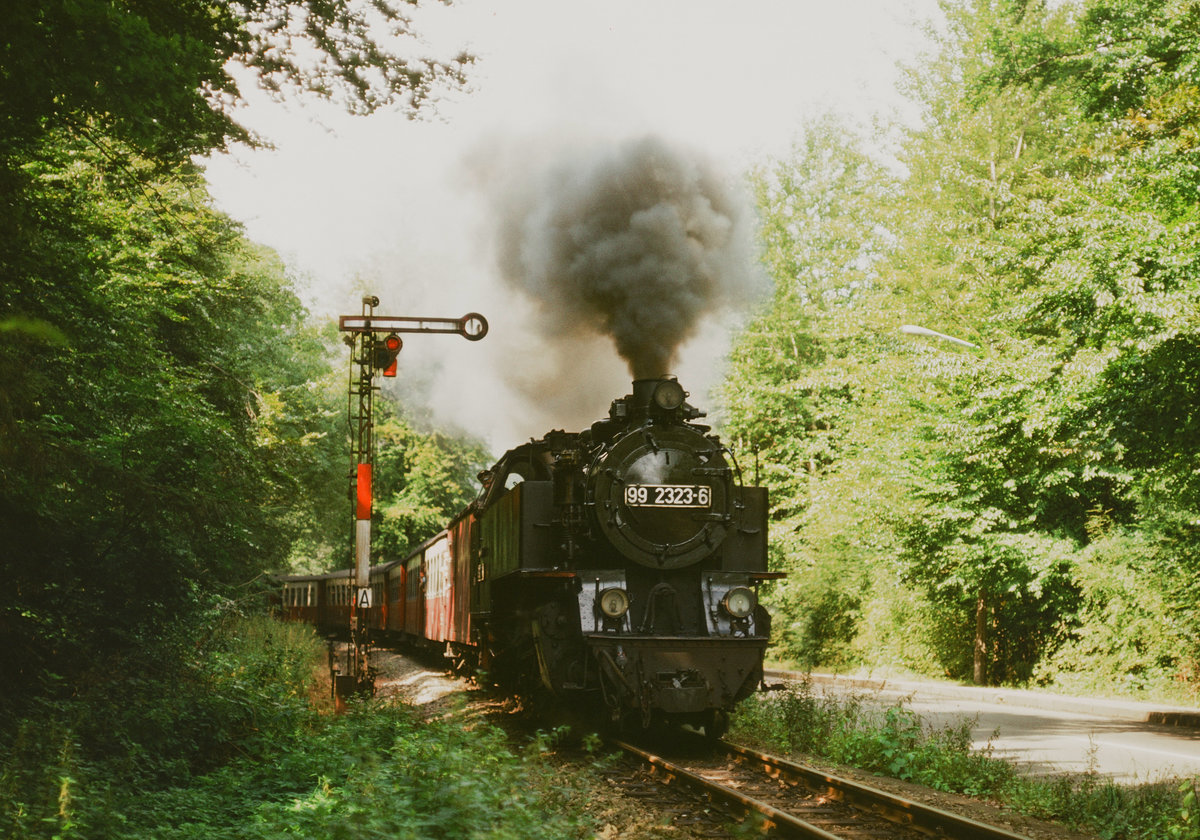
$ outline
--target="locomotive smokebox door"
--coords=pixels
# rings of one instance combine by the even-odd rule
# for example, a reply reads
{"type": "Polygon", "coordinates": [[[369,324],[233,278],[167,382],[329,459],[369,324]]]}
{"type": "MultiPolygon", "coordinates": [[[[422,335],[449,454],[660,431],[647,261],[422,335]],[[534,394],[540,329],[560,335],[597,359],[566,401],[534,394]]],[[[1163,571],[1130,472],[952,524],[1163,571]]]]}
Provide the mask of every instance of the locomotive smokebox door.
{"type": "Polygon", "coordinates": [[[630,560],[653,569],[674,569],[684,567],[711,555],[721,544],[732,522],[731,474],[720,448],[695,429],[680,425],[647,425],[639,431],[624,436],[591,469],[595,478],[592,500],[598,527],[611,544],[630,560]]]}

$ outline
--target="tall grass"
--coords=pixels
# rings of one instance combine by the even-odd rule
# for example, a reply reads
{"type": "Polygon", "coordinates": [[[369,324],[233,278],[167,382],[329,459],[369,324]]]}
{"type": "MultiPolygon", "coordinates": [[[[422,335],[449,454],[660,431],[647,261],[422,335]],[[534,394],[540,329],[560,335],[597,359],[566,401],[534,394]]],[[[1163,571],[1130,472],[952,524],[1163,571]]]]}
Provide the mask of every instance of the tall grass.
{"type": "Polygon", "coordinates": [[[420,723],[405,708],[353,703],[347,715],[328,715],[308,701],[314,675],[324,666],[324,647],[310,631],[263,618],[224,620],[174,646],[174,658],[139,662],[139,671],[100,671],[71,698],[43,702],[31,715],[0,732],[0,837],[35,840],[90,838],[109,840],[264,840],[287,837],[358,838],[565,838],[588,835],[588,826],[546,785],[531,784],[539,775],[538,755],[514,755],[499,732],[483,724],[467,730],[455,722],[420,723]]]}
{"type": "Polygon", "coordinates": [[[990,744],[981,750],[973,748],[970,720],[936,729],[903,702],[886,705],[875,702],[865,695],[834,696],[816,693],[807,681],[784,691],[753,697],[742,704],[731,722],[731,737],[767,750],[805,754],[946,791],[995,800],[1027,815],[1058,821],[1077,829],[1095,832],[1099,837],[1135,840],[1200,840],[1200,809],[1196,805],[1195,780],[1122,787],[1094,772],[1048,778],[1024,776],[1011,764],[993,756],[990,744]]]}

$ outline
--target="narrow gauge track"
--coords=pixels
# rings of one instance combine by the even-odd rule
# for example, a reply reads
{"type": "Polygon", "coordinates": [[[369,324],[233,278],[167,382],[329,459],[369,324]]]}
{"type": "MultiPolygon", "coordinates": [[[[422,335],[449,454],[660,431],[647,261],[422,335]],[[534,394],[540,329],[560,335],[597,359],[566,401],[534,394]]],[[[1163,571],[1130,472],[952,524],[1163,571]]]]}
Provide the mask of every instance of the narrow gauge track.
{"type": "Polygon", "coordinates": [[[613,745],[651,767],[654,775],[661,775],[664,784],[679,782],[695,789],[716,802],[761,820],[763,830],[778,835],[826,840],[872,840],[876,838],[924,840],[931,837],[959,840],[1029,840],[1023,835],[978,822],[772,756],[724,742],[714,744],[713,756],[704,759],[688,758],[685,765],[668,760],[622,741],[613,745]]]}

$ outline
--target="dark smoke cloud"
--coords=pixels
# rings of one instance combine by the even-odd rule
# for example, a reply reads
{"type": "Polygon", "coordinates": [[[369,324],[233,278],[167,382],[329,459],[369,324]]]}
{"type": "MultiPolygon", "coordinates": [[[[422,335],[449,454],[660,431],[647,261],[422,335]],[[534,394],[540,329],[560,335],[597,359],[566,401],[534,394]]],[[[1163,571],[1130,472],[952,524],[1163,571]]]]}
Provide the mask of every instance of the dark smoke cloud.
{"type": "Polygon", "coordinates": [[[654,137],[596,151],[570,153],[549,158],[530,149],[484,174],[496,191],[499,266],[506,281],[536,303],[538,328],[566,359],[594,343],[583,338],[599,335],[609,337],[635,379],[671,373],[682,345],[695,334],[706,317],[748,304],[761,288],[750,245],[750,216],[741,193],[704,159],[654,137]]]}

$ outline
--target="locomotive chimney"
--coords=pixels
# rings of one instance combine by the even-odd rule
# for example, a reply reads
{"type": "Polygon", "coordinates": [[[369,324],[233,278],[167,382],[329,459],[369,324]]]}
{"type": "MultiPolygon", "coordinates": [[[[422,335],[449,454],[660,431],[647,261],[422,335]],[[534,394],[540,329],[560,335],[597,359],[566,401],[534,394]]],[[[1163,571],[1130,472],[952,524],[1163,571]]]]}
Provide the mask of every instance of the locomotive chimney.
{"type": "Polygon", "coordinates": [[[639,412],[644,413],[649,410],[655,391],[663,381],[675,381],[675,376],[663,376],[657,378],[635,379],[632,384],[633,390],[633,404],[639,412]]]}
{"type": "Polygon", "coordinates": [[[633,380],[632,414],[641,417],[651,417],[661,419],[670,418],[674,420],[695,418],[701,414],[685,403],[687,393],[674,376],[666,375],[658,378],[633,380]]]}

